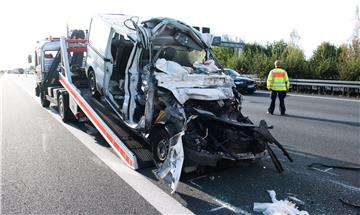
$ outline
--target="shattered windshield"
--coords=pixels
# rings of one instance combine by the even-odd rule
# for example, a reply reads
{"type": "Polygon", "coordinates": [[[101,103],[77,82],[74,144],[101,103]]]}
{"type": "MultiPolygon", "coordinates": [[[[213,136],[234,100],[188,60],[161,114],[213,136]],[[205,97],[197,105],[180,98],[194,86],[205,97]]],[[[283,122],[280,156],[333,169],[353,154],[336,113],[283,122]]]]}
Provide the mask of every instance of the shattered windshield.
{"type": "Polygon", "coordinates": [[[191,49],[181,46],[172,46],[168,47],[162,49],[157,52],[159,52],[159,56],[156,61],[156,67],[161,71],[167,73],[172,73],[176,72],[177,73],[181,72],[191,74],[203,74],[218,73],[219,69],[215,64],[214,60],[210,60],[206,59],[206,49],[201,50],[191,49]]]}
{"type": "Polygon", "coordinates": [[[148,27],[152,28],[153,37],[151,40],[155,65],[160,72],[169,73],[208,74],[215,73],[219,73],[219,69],[216,65],[215,61],[209,58],[210,51],[200,36],[190,27],[180,23],[167,20],[168,22],[157,23],[147,22],[148,27]]]}

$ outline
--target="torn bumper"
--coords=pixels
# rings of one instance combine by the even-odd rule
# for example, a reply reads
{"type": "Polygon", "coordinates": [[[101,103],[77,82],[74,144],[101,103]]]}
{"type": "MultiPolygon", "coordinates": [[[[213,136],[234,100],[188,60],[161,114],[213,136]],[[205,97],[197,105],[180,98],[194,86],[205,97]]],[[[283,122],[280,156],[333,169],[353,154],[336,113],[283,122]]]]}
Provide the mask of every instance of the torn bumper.
{"type": "Polygon", "coordinates": [[[232,154],[232,156],[226,155],[225,153],[211,154],[209,152],[205,151],[201,151],[201,152],[190,149],[188,147],[184,146],[183,148],[185,157],[183,166],[186,167],[192,167],[207,166],[216,167],[219,161],[222,160],[242,161],[247,160],[255,160],[263,158],[267,156],[267,151],[260,152],[255,154],[250,152],[246,153],[232,154]]]}
{"type": "Polygon", "coordinates": [[[205,152],[200,152],[190,149],[189,148],[185,146],[184,148],[184,152],[185,156],[184,166],[210,166],[214,167],[217,165],[218,161],[222,159],[223,158],[219,155],[215,155],[205,152]]]}

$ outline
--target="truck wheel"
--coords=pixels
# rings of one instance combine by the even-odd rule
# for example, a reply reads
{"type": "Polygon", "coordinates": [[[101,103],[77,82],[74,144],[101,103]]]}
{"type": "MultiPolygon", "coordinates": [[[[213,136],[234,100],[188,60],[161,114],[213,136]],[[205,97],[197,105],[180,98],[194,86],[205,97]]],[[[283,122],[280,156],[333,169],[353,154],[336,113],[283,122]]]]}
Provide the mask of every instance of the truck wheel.
{"type": "Polygon", "coordinates": [[[45,92],[42,90],[40,93],[40,99],[42,107],[49,107],[50,105],[50,103],[46,98],[45,92]]]}
{"type": "Polygon", "coordinates": [[[93,70],[90,70],[88,75],[89,83],[90,90],[91,96],[97,99],[100,98],[100,94],[97,90],[96,85],[96,79],[95,74],[93,70]]]}
{"type": "Polygon", "coordinates": [[[40,94],[40,86],[37,84],[35,88],[35,94],[38,98],[40,94]]]}
{"type": "Polygon", "coordinates": [[[76,119],[69,107],[69,99],[68,95],[65,95],[61,93],[58,99],[58,106],[60,115],[63,122],[70,122],[75,120],[76,119]]]}
{"type": "Polygon", "coordinates": [[[152,133],[150,141],[152,146],[152,151],[155,163],[158,167],[159,164],[164,162],[167,157],[169,151],[170,145],[169,141],[170,137],[170,136],[167,131],[163,128],[160,128],[152,133]]]}

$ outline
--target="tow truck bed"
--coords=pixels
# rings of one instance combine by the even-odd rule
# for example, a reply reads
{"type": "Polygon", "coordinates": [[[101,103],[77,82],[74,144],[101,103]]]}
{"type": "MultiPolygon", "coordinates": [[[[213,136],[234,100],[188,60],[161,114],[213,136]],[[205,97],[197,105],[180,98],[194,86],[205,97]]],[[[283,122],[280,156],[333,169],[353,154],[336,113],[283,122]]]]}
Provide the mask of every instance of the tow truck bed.
{"type": "Polygon", "coordinates": [[[111,109],[108,105],[104,102],[99,101],[91,97],[90,93],[88,88],[81,88],[81,94],[86,101],[94,110],[98,115],[107,125],[120,139],[136,156],[139,168],[148,167],[154,165],[152,153],[149,144],[144,141],[141,137],[136,136],[136,134],[131,134],[132,132],[128,129],[123,124],[121,120],[111,109]]]}
{"type": "MultiPolygon", "coordinates": [[[[143,139],[132,132],[123,124],[121,120],[111,108],[107,106],[106,101],[98,100],[91,96],[88,83],[85,72],[82,68],[84,54],[81,53],[86,52],[86,40],[82,39],[67,39],[60,37],[60,52],[58,53],[60,66],[60,72],[54,69],[50,72],[51,74],[46,77],[46,92],[51,88],[57,87],[62,89],[62,95],[65,100],[61,101],[62,108],[72,112],[75,117],[79,118],[78,114],[82,112],[92,123],[99,132],[114,150],[117,155],[132,169],[139,169],[154,165],[152,153],[149,144],[143,139]],[[55,82],[60,82],[63,88],[57,85],[53,86],[55,82]],[[79,57],[79,61],[69,60],[73,58],[79,57]],[[51,76],[55,81],[49,81],[51,76]],[[62,59],[60,62],[60,54],[62,59]]],[[[47,97],[51,97],[53,93],[51,89],[51,91],[47,97]]],[[[58,97],[51,100],[58,100],[58,97]]]]}

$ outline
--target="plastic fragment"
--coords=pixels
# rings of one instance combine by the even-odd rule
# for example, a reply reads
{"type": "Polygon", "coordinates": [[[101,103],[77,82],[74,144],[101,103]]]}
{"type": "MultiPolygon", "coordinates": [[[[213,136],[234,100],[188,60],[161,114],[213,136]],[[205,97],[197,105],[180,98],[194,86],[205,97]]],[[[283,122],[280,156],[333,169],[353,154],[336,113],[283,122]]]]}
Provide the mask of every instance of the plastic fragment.
{"type": "Polygon", "coordinates": [[[265,215],[309,215],[308,211],[299,210],[296,205],[297,204],[290,202],[292,201],[284,200],[277,200],[275,191],[271,190],[267,190],[271,198],[272,202],[273,203],[254,203],[254,208],[252,209],[256,212],[261,212],[265,215]]]}

